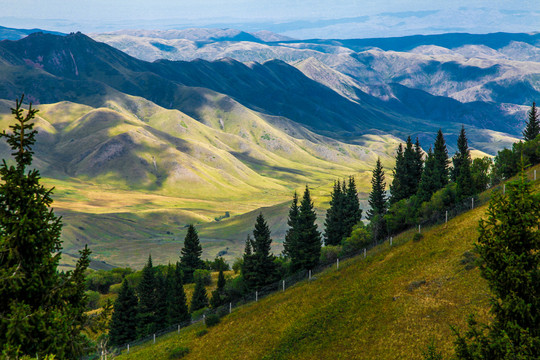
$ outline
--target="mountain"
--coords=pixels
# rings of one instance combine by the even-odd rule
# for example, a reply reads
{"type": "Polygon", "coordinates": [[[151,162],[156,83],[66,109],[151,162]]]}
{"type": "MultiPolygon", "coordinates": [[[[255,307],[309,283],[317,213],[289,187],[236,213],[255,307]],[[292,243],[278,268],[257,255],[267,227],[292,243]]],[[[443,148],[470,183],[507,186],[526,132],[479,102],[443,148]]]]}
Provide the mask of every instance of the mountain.
{"type": "MultiPolygon", "coordinates": [[[[408,135],[419,136],[422,144],[430,144],[438,128],[443,128],[451,151],[461,125],[466,124],[470,144],[478,154],[492,153],[516,140],[524,110],[487,102],[466,103],[394,82],[371,85],[361,81],[358,58],[349,75],[315,58],[291,64],[279,60],[243,63],[229,58],[212,61],[142,61],[79,33],[63,36],[35,33],[19,41],[0,41],[0,100],[0,127],[6,128],[11,118],[12,101],[22,93],[40,109],[37,125],[39,133],[34,164],[41,170],[47,184],[55,187],[55,207],[65,220],[64,241],[66,252],[72,253],[89,242],[97,259],[116,265],[141,266],[150,251],[158,262],[176,261],[186,223],[199,223],[206,258],[225,252],[227,261],[241,254],[244,238],[260,208],[266,208],[271,218],[277,252],[283,235],[287,204],[294,190],[310,184],[321,217],[334,179],[355,174],[361,192],[368,192],[372,164],[380,157],[387,169],[391,167],[396,144],[408,135]]],[[[9,149],[0,144],[1,157],[9,159],[9,149]]]]}
{"type": "Polygon", "coordinates": [[[60,32],[37,29],[23,29],[11,28],[0,26],[0,40],[18,40],[27,36],[31,34],[40,32],[42,33],[46,33],[58,35],[66,35],[60,32]]]}

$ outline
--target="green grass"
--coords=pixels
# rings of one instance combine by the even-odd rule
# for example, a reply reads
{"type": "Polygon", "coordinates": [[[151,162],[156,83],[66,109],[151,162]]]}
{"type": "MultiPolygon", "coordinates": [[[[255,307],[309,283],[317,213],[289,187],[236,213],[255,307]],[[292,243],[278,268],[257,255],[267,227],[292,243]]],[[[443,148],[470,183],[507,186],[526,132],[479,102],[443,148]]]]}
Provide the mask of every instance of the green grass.
{"type": "MultiPolygon", "coordinates": [[[[448,224],[425,229],[423,238],[417,242],[412,241],[415,231],[406,232],[395,238],[393,248],[387,243],[375,249],[365,261],[362,257],[340,262],[340,270],[330,269],[316,276],[316,281],[302,283],[291,288],[235,310],[201,338],[195,335],[203,328],[201,324],[184,329],[179,335],[174,333],[165,338],[160,338],[156,344],[147,344],[131,349],[130,355],[122,355],[118,359],[167,359],[170,348],[174,345],[188,347],[190,352],[186,359],[422,359],[421,353],[432,338],[446,357],[453,352],[453,337],[450,325],[466,328],[467,315],[474,312],[481,321],[489,321],[489,291],[477,268],[470,266],[470,254],[477,237],[478,221],[485,216],[487,204],[449,220],[448,224]]],[[[536,191],[540,190],[540,181],[536,181],[536,191]]]]}

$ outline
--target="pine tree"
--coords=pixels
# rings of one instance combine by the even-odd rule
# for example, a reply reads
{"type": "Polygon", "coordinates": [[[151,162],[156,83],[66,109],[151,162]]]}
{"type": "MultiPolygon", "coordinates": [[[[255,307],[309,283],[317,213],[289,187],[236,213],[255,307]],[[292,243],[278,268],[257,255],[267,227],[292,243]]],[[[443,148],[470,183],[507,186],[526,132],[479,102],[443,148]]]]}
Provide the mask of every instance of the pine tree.
{"type": "Polygon", "coordinates": [[[183,285],[183,275],[180,263],[177,261],[175,268],[171,265],[169,266],[167,278],[168,284],[168,295],[167,299],[168,307],[168,321],[169,325],[181,324],[190,320],[189,311],[183,285]]]}
{"type": "Polygon", "coordinates": [[[288,257],[291,258],[295,257],[296,255],[297,229],[297,225],[299,212],[298,203],[298,196],[295,190],[293,198],[290,209],[287,223],[289,227],[286,233],[284,243],[283,242],[284,249],[283,254],[288,257]]]}
{"type": "Polygon", "coordinates": [[[472,177],[471,168],[472,162],[465,132],[464,126],[462,126],[457,142],[457,147],[458,149],[452,160],[453,162],[453,168],[452,175],[453,181],[455,181],[457,186],[456,190],[458,199],[462,199],[472,195],[474,191],[474,183],[472,177]]]}
{"type": "Polygon", "coordinates": [[[374,168],[371,182],[372,184],[372,191],[370,192],[368,202],[371,208],[367,213],[369,221],[378,215],[383,216],[386,212],[387,208],[387,204],[385,190],[386,185],[384,173],[379,157],[376,163],[376,167],[374,168]]]}
{"type": "Polygon", "coordinates": [[[445,140],[441,129],[439,129],[437,134],[436,139],[434,144],[433,155],[435,159],[435,167],[434,176],[435,182],[437,189],[441,189],[448,184],[449,178],[449,165],[448,152],[446,146],[445,140]]]}
{"type": "Polygon", "coordinates": [[[226,282],[223,271],[221,270],[220,269],[218,276],[217,287],[212,293],[211,299],[210,300],[210,304],[212,308],[216,308],[222,305],[223,305],[224,290],[226,282]]]}
{"type": "Polygon", "coordinates": [[[535,102],[533,102],[532,106],[528,114],[528,120],[525,128],[523,132],[524,141],[530,141],[536,139],[540,133],[540,117],[537,110],[535,102]]]}
{"type": "Polygon", "coordinates": [[[540,258],[539,254],[540,244],[540,195],[532,195],[532,187],[522,169],[520,179],[506,185],[506,194],[494,193],[487,210],[487,219],[480,221],[477,251],[483,261],[481,267],[481,274],[487,281],[493,296],[491,300],[491,312],[494,320],[488,325],[480,325],[472,317],[469,321],[469,330],[464,336],[458,335],[456,343],[456,358],[469,360],[482,359],[540,359],[540,258]]]}
{"type": "Polygon", "coordinates": [[[248,233],[246,240],[245,247],[243,256],[243,260],[241,270],[242,276],[248,289],[252,289],[256,286],[257,278],[257,274],[255,268],[256,264],[254,260],[254,256],[252,251],[253,247],[253,241],[248,233]]]}
{"type": "Polygon", "coordinates": [[[404,159],[403,148],[402,144],[400,143],[397,150],[395,166],[393,172],[393,180],[390,186],[390,190],[391,196],[389,200],[390,204],[393,204],[401,200],[406,198],[406,192],[404,188],[406,182],[405,178],[406,171],[404,159]]]}
{"type": "Polygon", "coordinates": [[[344,224],[345,218],[346,194],[342,192],[342,187],[339,179],[334,185],[331,195],[330,206],[326,213],[325,224],[325,245],[339,245],[344,237],[346,232],[344,224]]]}
{"type": "Polygon", "coordinates": [[[195,287],[190,306],[190,312],[194,312],[198,310],[202,309],[208,306],[208,299],[207,294],[202,278],[198,278],[196,282],[195,287]]]}
{"type": "Polygon", "coordinates": [[[300,206],[298,224],[299,222],[298,241],[298,259],[291,262],[291,267],[293,271],[301,269],[309,270],[314,268],[319,262],[321,250],[321,237],[320,233],[317,229],[316,218],[316,214],[314,210],[308,186],[306,184],[306,188],[300,206]]]}
{"type": "Polygon", "coordinates": [[[48,354],[55,354],[57,359],[79,358],[87,341],[81,334],[81,330],[87,319],[85,314],[87,299],[84,292],[85,288],[84,273],[89,264],[90,249],[84,249],[74,271],[59,274],[57,268],[60,258],[61,242],[60,238],[62,225],[60,220],[50,208],[52,201],[51,192],[40,184],[40,176],[37,170],[26,170],[32,163],[32,150],[37,132],[32,121],[37,111],[30,105],[26,116],[23,115],[22,98],[12,110],[16,123],[11,126],[11,133],[3,132],[0,136],[6,139],[13,152],[15,164],[10,166],[4,161],[0,165],[0,353],[9,358],[16,358],[25,354],[42,357],[48,354]]]}
{"type": "Polygon", "coordinates": [[[403,157],[404,166],[403,185],[403,197],[408,198],[416,193],[420,179],[417,167],[417,154],[416,152],[410,136],[407,139],[403,157]]]}
{"type": "Polygon", "coordinates": [[[132,288],[126,279],[124,280],[117,299],[114,304],[114,310],[111,321],[109,333],[110,339],[110,344],[114,346],[121,346],[130,342],[136,339],[137,315],[138,300],[132,288]]]}
{"type": "Polygon", "coordinates": [[[417,193],[420,203],[425,202],[430,200],[432,196],[439,188],[439,180],[436,176],[436,160],[430,147],[427,155],[424,168],[422,174],[421,180],[419,186],[418,193],[417,193]]]}
{"type": "Polygon", "coordinates": [[[257,217],[253,233],[253,243],[252,241],[253,253],[252,257],[253,265],[253,272],[255,275],[251,284],[251,288],[257,290],[277,280],[277,270],[274,261],[275,257],[271,252],[271,245],[272,241],[271,236],[271,232],[261,212],[257,217]]]}
{"type": "Polygon", "coordinates": [[[193,274],[195,270],[204,268],[204,264],[201,259],[202,249],[196,229],[193,225],[189,225],[187,233],[184,242],[184,246],[181,251],[180,261],[184,275],[184,283],[193,283],[193,274]]]}
{"type": "Polygon", "coordinates": [[[156,298],[156,282],[154,268],[153,268],[151,256],[149,256],[148,261],[142,271],[142,277],[137,290],[139,302],[138,309],[137,334],[139,338],[152,334],[156,330],[155,326],[156,298]]]}
{"type": "Polygon", "coordinates": [[[155,277],[156,282],[155,299],[156,297],[154,322],[155,324],[154,328],[157,330],[164,327],[169,322],[168,317],[168,294],[170,290],[168,284],[166,277],[160,272],[156,272],[155,277]]]}
{"type": "Polygon", "coordinates": [[[353,227],[361,221],[362,215],[362,210],[358,199],[358,195],[354,178],[353,176],[349,176],[349,183],[345,193],[345,198],[346,202],[344,208],[344,233],[342,239],[347,238],[351,235],[353,227]]]}

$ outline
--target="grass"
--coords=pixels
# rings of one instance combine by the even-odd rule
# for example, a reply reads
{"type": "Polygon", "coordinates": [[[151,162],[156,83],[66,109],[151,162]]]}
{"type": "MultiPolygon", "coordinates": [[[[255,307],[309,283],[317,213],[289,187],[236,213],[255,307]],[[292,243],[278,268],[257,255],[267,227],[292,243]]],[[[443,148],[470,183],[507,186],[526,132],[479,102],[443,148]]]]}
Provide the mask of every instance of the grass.
{"type": "MultiPolygon", "coordinates": [[[[470,254],[477,237],[478,221],[485,216],[487,204],[449,220],[448,224],[424,229],[424,237],[416,242],[412,241],[416,231],[412,230],[395,237],[393,248],[387,243],[375,249],[365,260],[361,257],[341,262],[339,270],[331,269],[316,275],[316,281],[301,283],[282,293],[276,293],[259,301],[236,309],[232,314],[225,317],[204,336],[197,337],[204,325],[199,324],[159,339],[156,344],[146,344],[132,348],[129,355],[122,355],[118,359],[166,359],[172,345],[190,348],[186,359],[421,359],[423,351],[432,338],[446,357],[452,353],[454,336],[450,328],[451,324],[464,330],[468,314],[475,313],[480,321],[489,321],[489,291],[476,266],[471,263],[470,254]]],[[[540,181],[536,181],[536,191],[540,190],[540,181]]]]}

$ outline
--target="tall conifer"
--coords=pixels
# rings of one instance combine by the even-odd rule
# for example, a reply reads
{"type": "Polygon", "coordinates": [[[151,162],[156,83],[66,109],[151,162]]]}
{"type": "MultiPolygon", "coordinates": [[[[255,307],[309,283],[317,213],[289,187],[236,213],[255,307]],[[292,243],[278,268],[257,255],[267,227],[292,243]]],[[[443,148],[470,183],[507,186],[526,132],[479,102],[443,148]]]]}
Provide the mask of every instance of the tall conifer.
{"type": "Polygon", "coordinates": [[[404,158],[403,147],[401,143],[400,143],[397,150],[396,157],[395,166],[393,172],[393,180],[390,186],[390,190],[391,196],[389,200],[390,204],[393,204],[401,200],[406,198],[406,191],[404,187],[406,186],[406,178],[405,180],[406,172],[405,163],[404,158]]]}
{"type": "Polygon", "coordinates": [[[375,168],[374,167],[373,171],[371,183],[372,183],[372,191],[370,192],[368,202],[371,208],[367,213],[369,221],[378,215],[383,215],[386,213],[387,205],[385,190],[386,185],[385,180],[384,172],[379,158],[378,157],[375,168]]]}
{"type": "Polygon", "coordinates": [[[445,140],[441,129],[439,129],[437,134],[436,139],[434,144],[433,155],[435,159],[435,167],[434,176],[437,189],[441,189],[448,184],[449,178],[449,163],[448,152],[446,146],[445,140]]]}
{"type": "Polygon", "coordinates": [[[321,250],[321,235],[317,228],[316,217],[308,186],[306,186],[300,207],[299,216],[298,251],[299,255],[297,261],[291,263],[291,266],[294,271],[301,269],[309,270],[314,268],[318,264],[321,250]]]}
{"type": "Polygon", "coordinates": [[[257,217],[253,233],[253,240],[250,240],[249,235],[246,244],[246,248],[244,256],[244,262],[242,270],[243,276],[247,286],[251,290],[258,290],[264,286],[277,280],[277,269],[274,261],[275,257],[271,252],[271,232],[261,212],[257,217]]]}
{"type": "Polygon", "coordinates": [[[438,190],[439,182],[438,178],[436,176],[436,160],[430,147],[427,155],[418,190],[418,195],[420,202],[424,202],[429,201],[434,193],[438,190]]]}
{"type": "Polygon", "coordinates": [[[169,325],[181,324],[190,320],[189,311],[187,304],[187,301],[183,285],[183,275],[180,264],[178,261],[175,267],[169,265],[167,278],[168,284],[167,304],[168,308],[168,321],[169,325]]]}
{"type": "Polygon", "coordinates": [[[138,305],[137,324],[137,331],[138,337],[143,337],[153,333],[157,329],[155,328],[156,296],[156,288],[155,269],[153,268],[151,256],[149,256],[148,261],[142,271],[142,276],[137,290],[139,301],[138,305]]]}
{"type": "Polygon", "coordinates": [[[345,211],[344,212],[344,233],[342,239],[350,236],[353,228],[362,218],[362,210],[360,207],[355,181],[353,176],[350,176],[348,186],[345,193],[345,197],[346,203],[344,207],[345,211]]]}
{"type": "Polygon", "coordinates": [[[325,224],[325,232],[324,236],[326,245],[339,245],[345,235],[345,228],[344,224],[345,220],[346,194],[343,193],[340,181],[339,180],[334,183],[333,190],[331,194],[330,206],[326,213],[325,224]]]}
{"type": "Polygon", "coordinates": [[[456,190],[458,198],[463,199],[461,198],[467,197],[473,194],[475,186],[472,178],[471,167],[472,162],[464,127],[463,125],[457,141],[457,147],[458,149],[452,160],[453,164],[452,177],[457,186],[456,190]]]}
{"type": "Polygon", "coordinates": [[[298,196],[295,190],[293,198],[290,209],[287,223],[289,227],[286,233],[284,243],[283,242],[284,250],[283,252],[286,257],[292,258],[296,256],[295,252],[296,250],[297,234],[299,210],[298,203],[298,196]]]}
{"type": "Polygon", "coordinates": [[[190,312],[194,312],[198,310],[202,309],[208,306],[208,298],[206,290],[203,281],[202,277],[199,277],[196,281],[194,292],[191,301],[190,308],[190,312]]]}
{"type": "Polygon", "coordinates": [[[135,340],[137,336],[136,327],[137,329],[137,313],[138,301],[132,287],[131,287],[126,279],[124,279],[117,299],[114,304],[114,311],[112,315],[109,333],[111,346],[121,346],[135,340]]]}
{"type": "Polygon", "coordinates": [[[184,246],[181,251],[180,261],[184,275],[184,283],[193,283],[193,274],[195,270],[204,268],[204,264],[201,259],[202,249],[196,229],[193,225],[189,225],[187,233],[184,242],[184,246]]]}
{"type": "Polygon", "coordinates": [[[525,128],[523,132],[524,141],[529,141],[533,140],[540,135],[540,118],[536,106],[535,102],[533,102],[532,106],[528,114],[528,120],[525,128]]]}

